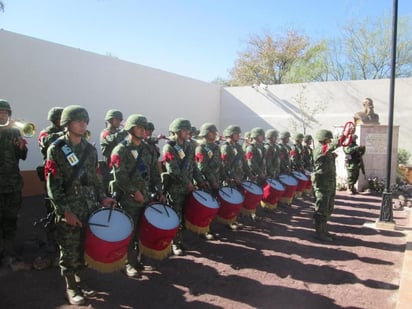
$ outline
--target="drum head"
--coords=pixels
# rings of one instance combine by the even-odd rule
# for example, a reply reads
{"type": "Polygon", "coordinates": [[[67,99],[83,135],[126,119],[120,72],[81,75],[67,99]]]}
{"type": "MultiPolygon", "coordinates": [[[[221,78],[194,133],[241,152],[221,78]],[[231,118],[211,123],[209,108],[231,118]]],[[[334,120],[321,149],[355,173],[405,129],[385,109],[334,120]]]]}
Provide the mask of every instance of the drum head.
{"type": "Polygon", "coordinates": [[[296,186],[298,183],[298,181],[292,176],[284,174],[283,174],[279,176],[280,181],[284,184],[290,186],[296,186]]]}
{"type": "Polygon", "coordinates": [[[112,209],[110,217],[110,221],[108,221],[110,212],[110,208],[104,208],[98,210],[91,215],[88,222],[91,232],[100,239],[104,240],[108,242],[116,242],[121,241],[125,239],[129,236],[133,229],[133,223],[131,219],[125,212],[121,210],[116,208],[112,209]],[[97,224],[106,225],[104,226],[92,225],[97,224]]]}
{"type": "Polygon", "coordinates": [[[285,189],[281,182],[280,182],[273,178],[269,178],[266,180],[269,185],[274,189],[278,191],[284,191],[285,189]]]}
{"type": "Polygon", "coordinates": [[[217,200],[211,195],[207,192],[200,190],[196,190],[192,192],[193,196],[196,200],[197,202],[206,207],[211,208],[219,208],[219,204],[217,200]]]}
{"type": "Polygon", "coordinates": [[[308,179],[308,177],[304,174],[302,172],[296,171],[291,172],[293,173],[293,176],[300,180],[305,181],[309,180],[308,179]]]}
{"type": "Polygon", "coordinates": [[[257,195],[262,195],[264,190],[255,183],[250,181],[243,181],[242,183],[242,187],[249,192],[254,194],[257,195]]]}
{"type": "Polygon", "coordinates": [[[244,197],[243,196],[237,189],[230,187],[223,187],[219,189],[219,196],[225,201],[232,204],[239,204],[243,202],[244,201],[244,197]]]}
{"type": "Polygon", "coordinates": [[[158,203],[152,204],[147,206],[145,210],[144,214],[148,222],[157,228],[165,230],[171,230],[176,228],[179,224],[179,220],[178,216],[174,210],[169,206],[165,204],[158,203]]]}

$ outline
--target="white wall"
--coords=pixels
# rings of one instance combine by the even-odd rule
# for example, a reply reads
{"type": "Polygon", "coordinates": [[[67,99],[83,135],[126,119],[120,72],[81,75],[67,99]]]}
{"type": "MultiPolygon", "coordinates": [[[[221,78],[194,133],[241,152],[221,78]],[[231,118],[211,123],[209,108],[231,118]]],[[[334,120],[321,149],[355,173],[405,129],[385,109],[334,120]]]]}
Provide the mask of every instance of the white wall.
{"type": "MultiPolygon", "coordinates": [[[[107,110],[113,108],[121,110],[125,118],[132,113],[141,113],[156,125],[155,134],[167,134],[170,122],[177,117],[186,117],[198,128],[204,122],[219,123],[220,87],[211,84],[121,60],[24,36],[0,29],[0,98],[9,100],[13,111],[13,118],[34,122],[39,131],[48,125],[47,112],[53,106],[66,106],[72,104],[78,104],[87,108],[91,118],[89,128],[92,133],[92,141],[99,145],[99,133],[105,127],[104,118],[107,110]]],[[[42,160],[37,144],[37,138],[28,139],[29,153],[27,161],[20,163],[21,170],[33,170],[42,160]]]]}

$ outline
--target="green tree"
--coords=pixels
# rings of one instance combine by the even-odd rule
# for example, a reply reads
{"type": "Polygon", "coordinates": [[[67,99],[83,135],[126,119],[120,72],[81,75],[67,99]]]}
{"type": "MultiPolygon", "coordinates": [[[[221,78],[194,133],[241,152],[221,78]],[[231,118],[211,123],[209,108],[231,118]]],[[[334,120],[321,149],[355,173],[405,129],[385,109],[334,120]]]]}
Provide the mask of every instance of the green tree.
{"type": "Polygon", "coordinates": [[[240,52],[234,66],[230,72],[231,79],[230,86],[237,86],[257,84],[277,84],[308,81],[316,81],[322,78],[323,58],[321,56],[326,50],[326,45],[324,42],[316,43],[311,43],[310,39],[305,35],[293,30],[289,30],[283,35],[279,35],[275,36],[268,33],[261,35],[251,35],[247,42],[247,46],[245,50],[240,52]]]}

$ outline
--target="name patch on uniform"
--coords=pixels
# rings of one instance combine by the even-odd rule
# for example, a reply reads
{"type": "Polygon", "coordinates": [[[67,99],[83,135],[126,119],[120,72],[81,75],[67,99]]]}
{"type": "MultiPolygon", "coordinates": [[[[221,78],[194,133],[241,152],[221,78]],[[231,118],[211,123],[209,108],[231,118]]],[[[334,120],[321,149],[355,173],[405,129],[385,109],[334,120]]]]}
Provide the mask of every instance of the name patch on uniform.
{"type": "Polygon", "coordinates": [[[79,160],[75,153],[72,150],[67,144],[66,144],[62,146],[61,149],[65,155],[66,157],[66,159],[71,166],[76,166],[74,165],[78,164],[79,160]]]}

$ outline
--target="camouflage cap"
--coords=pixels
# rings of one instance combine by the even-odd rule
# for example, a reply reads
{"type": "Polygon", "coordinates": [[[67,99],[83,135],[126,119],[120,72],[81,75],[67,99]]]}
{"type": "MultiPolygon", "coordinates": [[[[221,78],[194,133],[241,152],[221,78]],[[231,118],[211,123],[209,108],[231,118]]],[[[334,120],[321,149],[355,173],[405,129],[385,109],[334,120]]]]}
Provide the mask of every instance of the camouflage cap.
{"type": "Polygon", "coordinates": [[[265,136],[265,133],[263,129],[259,127],[255,128],[253,128],[250,133],[250,138],[256,138],[260,135],[265,136]]]}
{"type": "Polygon", "coordinates": [[[239,126],[235,125],[230,125],[224,129],[223,132],[224,137],[229,137],[233,135],[234,134],[240,134],[241,132],[241,128],[239,126]]]}
{"type": "Polygon", "coordinates": [[[313,138],[310,134],[306,134],[303,139],[304,142],[312,141],[313,139],[313,138]]]}
{"type": "Polygon", "coordinates": [[[146,130],[154,131],[155,129],[154,123],[153,122],[149,122],[148,121],[146,130]]]}
{"type": "Polygon", "coordinates": [[[9,103],[7,103],[9,102],[3,99],[0,99],[0,110],[4,110],[8,111],[8,114],[11,115],[11,108],[9,103]]]}
{"type": "Polygon", "coordinates": [[[191,124],[189,120],[182,118],[177,118],[173,120],[169,126],[169,131],[175,133],[176,133],[182,130],[183,129],[191,130],[191,124]]]}
{"type": "Polygon", "coordinates": [[[191,130],[190,132],[193,137],[198,136],[198,135],[200,132],[194,125],[193,127],[192,125],[191,130]]]}
{"type": "Polygon", "coordinates": [[[333,137],[333,135],[331,131],[325,129],[321,129],[316,133],[316,137],[318,141],[322,142],[329,138],[332,139],[333,137]]]}
{"type": "Polygon", "coordinates": [[[210,123],[204,123],[200,128],[199,137],[204,137],[210,132],[216,132],[218,131],[216,126],[214,124],[210,123]]]}
{"type": "Polygon", "coordinates": [[[244,133],[244,137],[245,139],[249,139],[250,137],[251,132],[249,131],[248,131],[244,133]]]}
{"type": "Polygon", "coordinates": [[[148,123],[146,117],[142,115],[138,114],[132,114],[127,118],[126,123],[124,128],[126,131],[130,131],[133,127],[138,126],[140,126],[146,129],[148,123]]]}
{"type": "Polygon", "coordinates": [[[279,134],[279,132],[275,129],[268,129],[265,134],[265,136],[267,139],[272,138],[278,138],[279,134]]]}
{"type": "Polygon", "coordinates": [[[61,126],[67,126],[69,125],[71,121],[78,120],[78,121],[82,120],[87,122],[88,124],[89,122],[89,116],[87,111],[84,107],[77,105],[69,105],[63,109],[60,122],[61,126]]]}
{"type": "Polygon", "coordinates": [[[286,138],[290,138],[291,136],[290,132],[286,131],[282,131],[280,134],[280,138],[282,139],[286,138]]]}
{"type": "Polygon", "coordinates": [[[63,109],[62,107],[54,107],[50,109],[48,113],[48,120],[54,122],[60,120],[63,109]]]}
{"type": "Polygon", "coordinates": [[[105,121],[108,121],[114,118],[117,119],[123,120],[123,116],[122,114],[119,110],[113,109],[109,109],[111,110],[108,110],[105,117],[105,121]]]}
{"type": "Polygon", "coordinates": [[[303,139],[304,137],[305,136],[301,133],[296,133],[294,136],[294,140],[303,139]]]}

